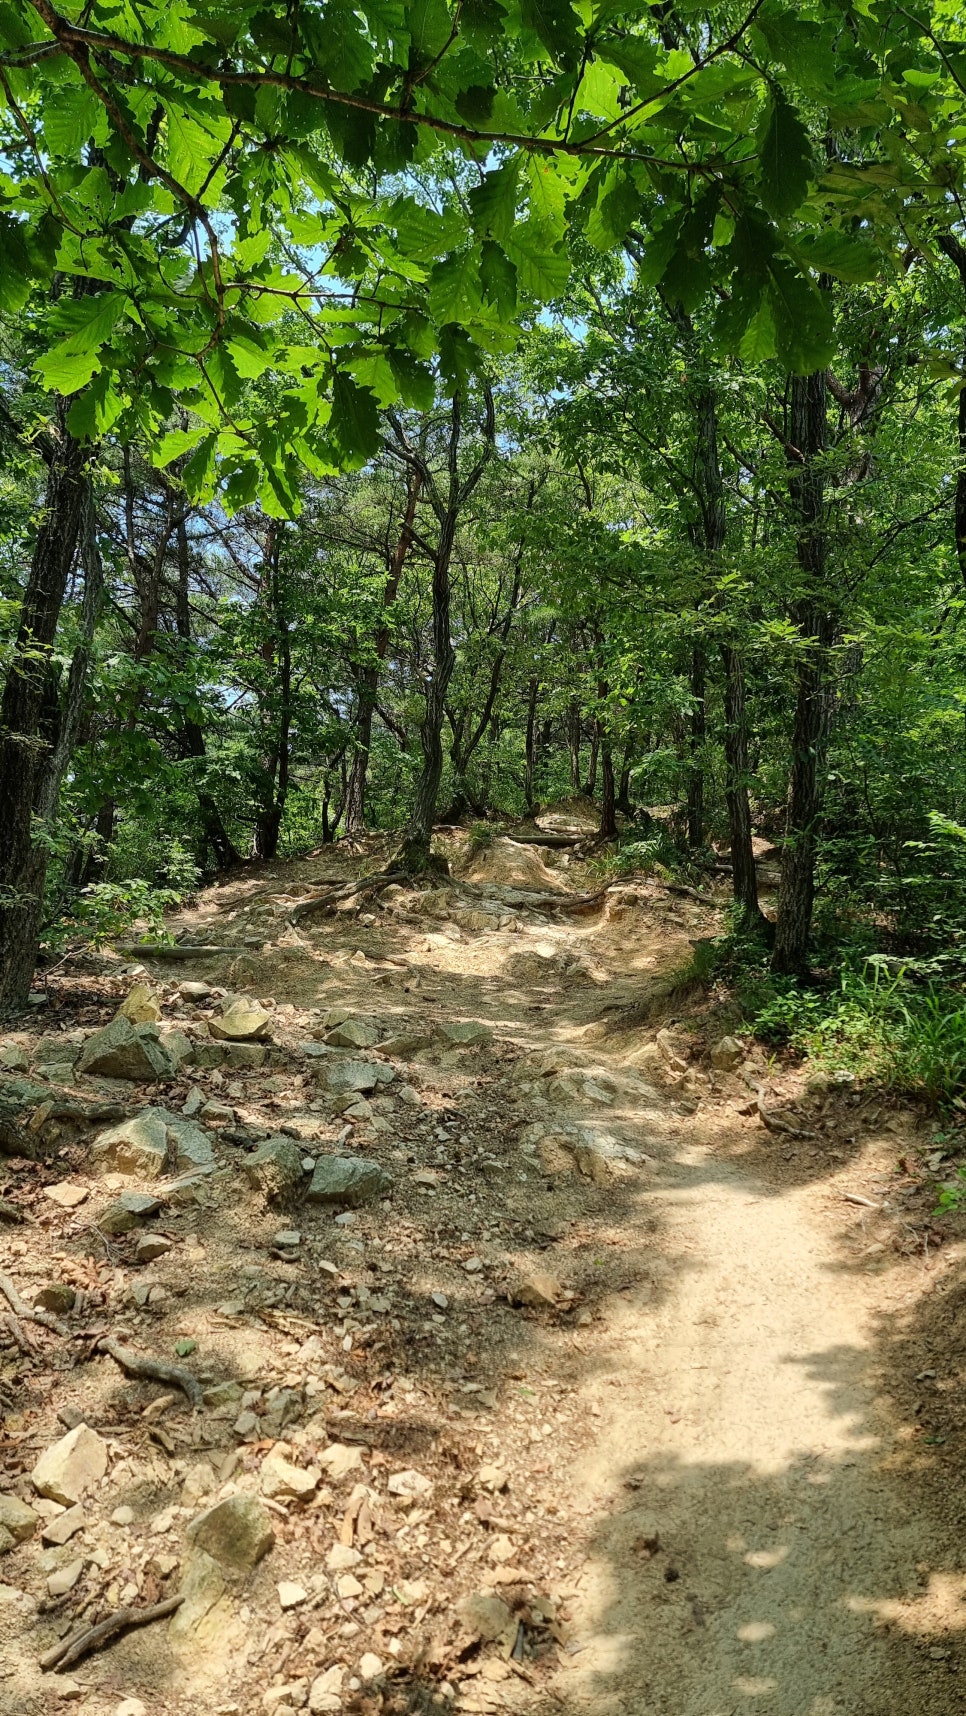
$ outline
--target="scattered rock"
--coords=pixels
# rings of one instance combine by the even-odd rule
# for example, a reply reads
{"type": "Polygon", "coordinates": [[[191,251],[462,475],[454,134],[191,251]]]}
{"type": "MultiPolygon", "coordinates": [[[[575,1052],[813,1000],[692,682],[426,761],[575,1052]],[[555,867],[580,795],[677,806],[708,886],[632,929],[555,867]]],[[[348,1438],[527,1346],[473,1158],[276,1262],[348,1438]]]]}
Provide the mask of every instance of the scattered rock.
{"type": "Polygon", "coordinates": [[[140,1226],[161,1208],[161,1200],[152,1194],[132,1192],[123,1194],[108,1207],[97,1220],[97,1228],[107,1236],[119,1236],[140,1226]]]}
{"type": "Polygon", "coordinates": [[[160,1234],[144,1234],[139,1238],[135,1250],[135,1262],[139,1264],[150,1263],[165,1255],[173,1249],[173,1241],[160,1234]]]}
{"type": "Polygon", "coordinates": [[[59,1314],[67,1314],[72,1310],[76,1301],[76,1290],[66,1283],[51,1282],[39,1289],[33,1296],[33,1306],[59,1314]]]}
{"type": "Polygon", "coordinates": [[[124,1698],[115,1708],[112,1716],[148,1716],[147,1706],[138,1697],[124,1698]]]}
{"type": "Polygon", "coordinates": [[[235,1110],[230,1106],[216,1099],[209,1099],[204,1104],[201,1110],[201,1117],[211,1122],[225,1121],[232,1122],[235,1118],[235,1110]]]}
{"type": "Polygon", "coordinates": [[[372,1652],[366,1652],[360,1660],[359,1669],[360,1678],[364,1681],[370,1681],[375,1679],[383,1673],[383,1664],[380,1658],[372,1652]]]}
{"type": "Polygon", "coordinates": [[[179,1591],[184,1600],[171,1620],[168,1637],[176,1643],[192,1640],[204,1642],[217,1636],[229,1611],[225,1598],[226,1586],[224,1576],[216,1560],[202,1549],[195,1547],[189,1553],[184,1563],[179,1591]]]}
{"type": "Polygon", "coordinates": [[[70,1562],[65,1566],[57,1570],[48,1577],[47,1584],[48,1593],[52,1597],[60,1597],[70,1592],[78,1582],[83,1572],[85,1563],[81,1557],[70,1562]]]}
{"type": "Polygon", "coordinates": [[[39,1519],[39,1514],[17,1497],[6,1493],[0,1493],[0,1529],[8,1534],[11,1541],[8,1547],[28,1540],[33,1534],[39,1519]]]}
{"type": "Polygon", "coordinates": [[[12,1071],[28,1072],[29,1068],[29,1058],[24,1048],[20,1044],[11,1043],[0,1046],[0,1066],[12,1071]]]}
{"type": "Polygon", "coordinates": [[[237,1572],[249,1572],[274,1545],[275,1535],[268,1512],[254,1496],[239,1493],[222,1500],[189,1523],[186,1533],[195,1546],[213,1558],[220,1566],[237,1572]]]}
{"type": "Polygon", "coordinates": [[[508,1606],[501,1598],[485,1593],[475,1593],[458,1605],[457,1612],[463,1627],[471,1637],[484,1643],[495,1643],[505,1640],[512,1629],[514,1641],[517,1633],[517,1623],[508,1606]]]}
{"type": "Polygon", "coordinates": [[[390,1475],[387,1481],[387,1489],[390,1494],[408,1498],[416,1498],[431,1494],[434,1481],[414,1469],[408,1469],[390,1475]]]}
{"type": "Polygon", "coordinates": [[[710,1057],[712,1066],[718,1071],[731,1071],[736,1069],[741,1063],[744,1058],[745,1050],[744,1046],[736,1037],[725,1035],[712,1048],[710,1057]]]}
{"type": "Polygon", "coordinates": [[[471,1046],[492,1041],[493,1032],[490,1028],[476,1021],[451,1021],[436,1024],[434,1034],[438,1039],[455,1046],[471,1046]]]}
{"type": "Polygon", "coordinates": [[[333,1443],[328,1446],[319,1457],[319,1465],[324,1467],[333,1481],[339,1481],[351,1471],[362,1467],[362,1448],[333,1443]]]}
{"type": "Polygon", "coordinates": [[[64,1181],[43,1188],[44,1196],[65,1210],[71,1210],[76,1208],[85,1201],[89,1194],[88,1188],[68,1181],[64,1181]]]}
{"type": "Polygon", "coordinates": [[[324,1064],[321,1070],[329,1090],[336,1094],[354,1091],[368,1093],[376,1089],[379,1084],[391,1082],[395,1075],[394,1069],[382,1063],[348,1059],[343,1061],[324,1064]]]}
{"type": "Polygon", "coordinates": [[[385,1196],[392,1188],[392,1179],[378,1164],[361,1158],[325,1156],[318,1158],[306,1196],[309,1202],[330,1205],[340,1204],[354,1207],[378,1197],[385,1196]]]}
{"type": "Polygon", "coordinates": [[[351,1049],[362,1049],[374,1046],[379,1040],[379,1031],[371,1022],[361,1019],[346,1018],[326,1034],[325,1042],[332,1047],[351,1049]]]}
{"type": "Polygon", "coordinates": [[[341,1666],[335,1665],[313,1680],[309,1690],[308,1709],[312,1716],[318,1716],[324,1712],[338,1712],[342,1709],[341,1689],[345,1671],[341,1666]]]}
{"type": "Polygon", "coordinates": [[[134,984],[117,1011],[115,1017],[128,1019],[132,1024],[155,1023],[160,1020],[162,1011],[160,996],[143,981],[134,984]]]}
{"type": "Polygon", "coordinates": [[[270,1138],[242,1162],[242,1171],[249,1182],[267,1198],[277,1200],[289,1199],[302,1185],[301,1153],[296,1142],[280,1133],[270,1138]]]}
{"type": "Polygon", "coordinates": [[[132,1175],[143,1174],[151,1178],[162,1175],[168,1160],[168,1134],[164,1111],[149,1107],[99,1135],[92,1144],[91,1153],[95,1161],[115,1172],[132,1175]]]}
{"type": "Polygon", "coordinates": [[[271,1033],[272,1015],[257,1003],[238,996],[226,998],[221,1017],[209,1019],[209,1029],[213,1038],[230,1041],[256,1041],[268,1038],[271,1033]]]}
{"type": "Polygon", "coordinates": [[[304,1678],[295,1681],[271,1687],[262,1695],[262,1708],[271,1716],[273,1712],[280,1716],[283,1707],[294,1710],[302,1710],[306,1706],[309,1694],[309,1681],[304,1678]]]}
{"type": "Polygon", "coordinates": [[[539,1309],[554,1308],[564,1295],[561,1285],[551,1274],[538,1268],[529,1268],[517,1274],[508,1288],[508,1297],[511,1303],[539,1309]]]}
{"type": "Polygon", "coordinates": [[[44,1452],[30,1474],[31,1481],[39,1494],[71,1508],[88,1490],[103,1478],[107,1469],[107,1446],[101,1437],[83,1422],[44,1452]]]}
{"type": "Polygon", "coordinates": [[[686,1072],[692,1050],[690,1044],[686,1039],[667,1028],[662,1028],[657,1034],[655,1041],[662,1059],[672,1072],[679,1073],[686,1072]]]}
{"type": "Polygon", "coordinates": [[[105,1027],[93,1033],[86,1041],[77,1064],[77,1072],[138,1082],[153,1082],[170,1077],[174,1069],[172,1062],[160,1042],[156,1027],[150,1024],[133,1025],[127,1018],[117,1017],[105,1027]]]}
{"type": "Polygon", "coordinates": [[[271,1499],[292,1498],[307,1501],[316,1491],[321,1475],[318,1468],[309,1469],[297,1467],[276,1447],[267,1455],[262,1464],[259,1481],[262,1493],[271,1499]]]}
{"type": "Polygon", "coordinates": [[[278,1584],[277,1589],[280,1607],[285,1611],[296,1608],[307,1600],[308,1593],[302,1585],[293,1581],[283,1581],[278,1584]]]}
{"type": "Polygon", "coordinates": [[[47,1545],[58,1546],[64,1545],[88,1523],[82,1503],[77,1503],[47,1522],[41,1532],[42,1542],[47,1545]]]}
{"type": "Polygon", "coordinates": [[[187,981],[179,984],[177,992],[181,999],[188,1001],[197,1002],[207,999],[214,993],[211,986],[202,981],[187,981]]]}
{"type": "Polygon", "coordinates": [[[301,1234],[298,1230],[290,1229],[281,1231],[274,1236],[272,1243],[275,1248],[282,1250],[293,1250],[301,1244],[301,1234]]]}

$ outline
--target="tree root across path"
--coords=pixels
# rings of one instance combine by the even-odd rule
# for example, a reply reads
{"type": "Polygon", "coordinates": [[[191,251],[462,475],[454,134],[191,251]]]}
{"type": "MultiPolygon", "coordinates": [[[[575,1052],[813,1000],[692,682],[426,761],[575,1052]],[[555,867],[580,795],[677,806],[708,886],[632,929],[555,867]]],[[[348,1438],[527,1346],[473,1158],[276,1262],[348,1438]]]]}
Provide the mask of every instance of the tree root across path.
{"type": "Polygon", "coordinates": [[[183,1367],[170,1364],[147,1355],[136,1354],[132,1349],[125,1347],[112,1337],[104,1337],[98,1341],[96,1350],[112,1357],[125,1373],[131,1376],[166,1383],[181,1390],[195,1409],[202,1406],[202,1391],[200,1385],[190,1371],[183,1367]]]}
{"type": "Polygon", "coordinates": [[[171,1615],[184,1601],[184,1594],[176,1594],[148,1608],[125,1608],[117,1611],[92,1627],[61,1641],[38,1660],[42,1671],[63,1670],[129,1628],[138,1627],[171,1615]]]}
{"type": "Polygon", "coordinates": [[[398,869],[378,873],[372,876],[348,883],[298,902],[288,915],[288,921],[292,923],[354,896],[378,892],[390,885],[414,880],[405,870],[398,869]]]}

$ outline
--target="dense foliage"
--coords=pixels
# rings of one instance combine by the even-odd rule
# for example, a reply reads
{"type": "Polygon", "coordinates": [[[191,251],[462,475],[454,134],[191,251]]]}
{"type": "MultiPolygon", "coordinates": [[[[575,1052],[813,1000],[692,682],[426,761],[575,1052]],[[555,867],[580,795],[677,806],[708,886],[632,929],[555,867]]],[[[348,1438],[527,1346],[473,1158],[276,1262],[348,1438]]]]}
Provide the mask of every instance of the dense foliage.
{"type": "Polygon", "coordinates": [[[803,1037],[788,986],[816,965],[858,972],[874,952],[909,966],[923,986],[961,980],[966,922],[966,727],[962,622],[966,575],[966,222],[963,211],[966,27],[948,0],[909,10],[865,0],[625,6],[518,0],[219,5],[0,4],[0,362],[0,649],[0,1008],[23,1004],[40,938],[109,933],[127,915],[155,915],[205,873],[379,827],[399,835],[399,862],[416,873],[429,862],[433,821],[520,815],[572,792],[595,798],[614,863],[705,868],[730,854],[738,936],[768,980],[761,1029],[803,1037]],[[754,834],[781,847],[779,908],[761,913],[754,834]]]}

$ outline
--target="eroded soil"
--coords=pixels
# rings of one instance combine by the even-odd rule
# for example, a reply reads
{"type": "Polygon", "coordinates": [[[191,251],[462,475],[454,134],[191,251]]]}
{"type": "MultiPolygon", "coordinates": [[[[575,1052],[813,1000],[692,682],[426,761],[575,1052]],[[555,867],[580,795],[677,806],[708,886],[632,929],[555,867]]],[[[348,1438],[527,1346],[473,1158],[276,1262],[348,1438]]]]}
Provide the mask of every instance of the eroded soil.
{"type": "MultiPolygon", "coordinates": [[[[33,1221],[0,1224],[0,1268],[24,1301],[56,1281],[78,1293],[61,1332],[10,1315],[0,1326],[0,1489],[39,1506],[29,1475],[39,1456],[81,1416],[107,1443],[108,1475],[83,1498],[83,1526],[61,1547],[40,1541],[57,1508],[0,1561],[0,1710],[161,1713],[457,1710],[717,1716],[877,1716],[962,1710],[966,1595],[963,1238],[931,1217],[937,1163],[928,1119],[841,1084],[805,1095],[803,1070],[769,1065],[757,1050],[716,1071],[708,1053],[733,1024],[725,997],[674,985],[696,939],[716,931],[717,911],[652,883],[625,884],[575,911],[572,895],[598,886],[573,852],[498,843],[474,857],[452,837],[453,884],[417,893],[396,889],[290,925],[292,904],[377,862],[326,853],[211,890],[171,928],[180,939],[245,949],[201,961],[146,960],[164,1015],[204,1046],[221,997],[180,998],[186,980],[262,999],[272,1013],[271,1046],[263,1067],[185,1066],[162,1088],[77,1076],[68,1093],[175,1111],[214,1100],[224,1111],[195,1116],[213,1142],[217,1170],[176,1185],[95,1166],[91,1130],[35,1118],[38,1159],[0,1158],[0,1197],[33,1221]],[[274,1207],[248,1184],[242,1164],[263,1137],[293,1137],[308,1160],[339,1153],[379,1162],[393,1179],[391,1194],[348,1211],[308,1205],[304,1189],[274,1207]],[[200,1593],[188,1526],[204,1509],[237,1492],[260,1497],[275,1544],[247,1577],[224,1570],[200,1593]],[[131,1632],[61,1673],[40,1673],[41,1654],[118,1607],[149,1605],[187,1591],[177,1616],[131,1632]],[[207,1394],[197,1412],[176,1388],[127,1376],[96,1345],[104,1335],[191,1370],[207,1394]],[[161,1212],[123,1236],[100,1231],[103,1212],[125,1189],[159,1193],[161,1212]],[[329,1070],[353,1058],[392,1073],[361,1100],[332,1095],[329,1070]],[[340,1011],[390,1045],[341,1050],[322,1041],[340,1011]],[[304,1500],[278,1491],[266,1475],[279,1457],[308,1474],[304,1500]],[[47,1195],[66,1181],[87,1194],[72,1212],[47,1195]],[[153,1262],[135,1259],[146,1232],[172,1242],[153,1262]]],[[[140,973],[129,957],[106,954],[52,976],[47,1007],[3,1041],[37,1066],[38,1037],[105,1025],[140,973]]]]}

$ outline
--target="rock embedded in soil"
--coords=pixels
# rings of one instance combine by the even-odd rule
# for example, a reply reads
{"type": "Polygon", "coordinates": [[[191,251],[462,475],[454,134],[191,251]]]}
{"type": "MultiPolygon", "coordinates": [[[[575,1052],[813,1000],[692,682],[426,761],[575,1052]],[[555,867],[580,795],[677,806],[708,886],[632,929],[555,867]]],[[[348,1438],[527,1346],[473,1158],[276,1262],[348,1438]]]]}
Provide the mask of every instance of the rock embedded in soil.
{"type": "Polygon", "coordinates": [[[515,1641],[517,1629],[517,1623],[506,1603],[498,1597],[484,1592],[472,1594],[458,1605],[457,1613],[462,1626],[472,1639],[487,1643],[495,1643],[507,1638],[511,1630],[515,1641]]]}
{"type": "Polygon", "coordinates": [[[125,1017],[117,1017],[105,1027],[93,1033],[85,1043],[77,1063],[77,1073],[91,1074],[137,1082],[154,1082],[171,1077],[174,1070],[173,1062],[161,1044],[157,1028],[150,1024],[134,1025],[125,1017]]]}
{"type": "Polygon", "coordinates": [[[159,1211],[162,1206],[162,1200],[151,1193],[125,1192],[107,1208],[97,1220],[96,1227],[107,1236],[118,1236],[134,1230],[159,1211]]]}
{"type": "Polygon", "coordinates": [[[11,1494],[1,1493],[0,1498],[0,1531],[6,1532],[10,1539],[9,1548],[26,1541],[33,1535],[40,1516],[30,1507],[19,1498],[11,1494]]]}
{"type": "Polygon", "coordinates": [[[33,1296],[34,1307],[47,1310],[57,1314],[67,1314],[72,1310],[76,1300],[76,1290],[68,1284],[59,1282],[51,1282],[40,1288],[33,1296]]]}
{"type": "Polygon", "coordinates": [[[163,1110],[150,1107],[102,1133],[96,1138],[91,1148],[92,1159],[101,1166],[122,1174],[156,1177],[163,1173],[168,1159],[168,1130],[163,1110]]]}
{"type": "Polygon", "coordinates": [[[262,1493],[270,1499],[287,1499],[308,1500],[316,1491],[322,1474],[317,1467],[308,1469],[294,1466],[277,1447],[269,1452],[262,1464],[259,1480],[262,1493]]]}
{"type": "Polygon", "coordinates": [[[84,1568],[84,1562],[82,1558],[77,1558],[48,1576],[47,1584],[48,1594],[53,1598],[65,1595],[71,1591],[81,1578],[84,1568]]]}
{"type": "Polygon", "coordinates": [[[115,1017],[128,1019],[132,1024],[155,1023],[161,1019],[161,998],[147,983],[137,982],[132,987],[118,1009],[115,1017]]]}
{"type": "Polygon", "coordinates": [[[534,1267],[516,1273],[508,1289],[508,1297],[512,1303],[535,1309],[554,1308],[565,1295],[561,1284],[546,1271],[534,1267]]]}
{"type": "Polygon", "coordinates": [[[392,1189],[392,1179],[377,1163],[354,1157],[325,1156],[317,1159],[306,1197],[309,1202],[327,1205],[343,1205],[355,1207],[373,1199],[384,1196],[392,1189]]]}
{"type": "Polygon", "coordinates": [[[223,1568],[240,1573],[249,1573],[274,1546],[275,1535],[268,1512],[254,1496],[238,1493],[219,1502],[188,1524],[187,1535],[195,1547],[203,1551],[223,1568]]]}
{"type": "Polygon", "coordinates": [[[139,1264],[150,1263],[165,1255],[173,1249],[173,1241],[160,1234],[144,1234],[139,1238],[135,1250],[135,1262],[139,1264]]]}
{"type": "Polygon", "coordinates": [[[89,1194],[88,1188],[65,1181],[44,1188],[44,1196],[65,1210],[71,1210],[76,1208],[85,1201],[89,1194]]]}
{"type": "Polygon", "coordinates": [[[436,1024],[434,1034],[436,1038],[450,1045],[467,1047],[490,1042],[493,1034],[490,1028],[476,1021],[449,1021],[436,1024]]]}
{"type": "Polygon", "coordinates": [[[209,1019],[209,1030],[214,1038],[231,1042],[257,1041],[270,1037],[273,1020],[272,1014],[256,1003],[235,996],[226,1004],[221,1016],[209,1019]]]}
{"type": "Polygon", "coordinates": [[[107,1446],[101,1437],[83,1422],[45,1451],[30,1474],[31,1481],[39,1494],[71,1508],[84,1494],[103,1478],[107,1469],[107,1446]]]}
{"type": "Polygon", "coordinates": [[[77,1503],[47,1522],[40,1533],[44,1545],[63,1546],[87,1524],[87,1518],[82,1503],[77,1503]]]}
{"type": "Polygon", "coordinates": [[[736,1069],[741,1063],[744,1058],[745,1050],[744,1045],[735,1037],[725,1035],[712,1048],[710,1057],[712,1066],[719,1071],[731,1071],[736,1069]]]}
{"type": "Polygon", "coordinates": [[[249,1182],[267,1198],[280,1201],[291,1197],[301,1187],[303,1175],[300,1149],[295,1141],[281,1134],[270,1137],[242,1162],[242,1171],[249,1182]]]}
{"type": "Polygon", "coordinates": [[[379,1040],[379,1030],[370,1022],[363,1019],[346,1018],[327,1033],[325,1042],[332,1047],[350,1049],[361,1049],[373,1047],[379,1040]]]}
{"type": "Polygon", "coordinates": [[[369,1062],[353,1059],[348,1059],[326,1064],[320,1070],[329,1090],[334,1094],[352,1092],[371,1093],[379,1084],[391,1082],[395,1076],[394,1069],[380,1062],[369,1062]]]}
{"type": "Polygon", "coordinates": [[[169,1629],[169,1636],[174,1644],[216,1637],[225,1604],[226,1585],[224,1575],[216,1560],[201,1548],[195,1547],[189,1553],[183,1565],[179,1593],[184,1600],[173,1616],[169,1629]]]}

